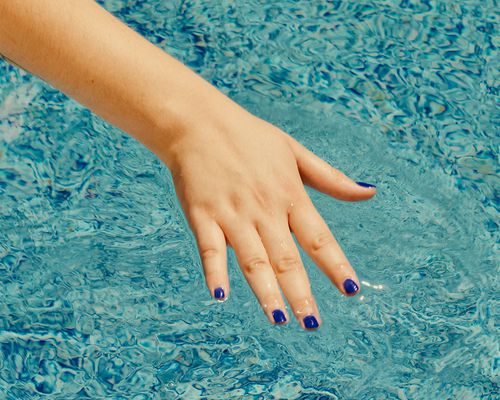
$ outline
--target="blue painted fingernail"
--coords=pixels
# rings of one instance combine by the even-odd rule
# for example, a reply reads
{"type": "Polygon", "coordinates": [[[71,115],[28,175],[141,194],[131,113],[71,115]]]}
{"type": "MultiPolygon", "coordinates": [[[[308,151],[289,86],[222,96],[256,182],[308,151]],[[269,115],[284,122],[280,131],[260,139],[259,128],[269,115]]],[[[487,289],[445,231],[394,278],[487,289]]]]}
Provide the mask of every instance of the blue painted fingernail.
{"type": "Polygon", "coordinates": [[[376,188],[376,186],[372,184],[367,183],[358,181],[359,182],[355,182],[360,186],[366,188],[376,188]]]}
{"type": "Polygon", "coordinates": [[[214,290],[214,297],[218,300],[222,300],[225,296],[224,290],[220,287],[219,287],[214,290]]]}
{"type": "Polygon", "coordinates": [[[277,309],[272,312],[272,313],[275,323],[280,324],[286,322],[286,318],[284,312],[278,309],[277,309]]]}
{"type": "Polygon", "coordinates": [[[358,285],[351,279],[346,279],[343,284],[345,292],[348,294],[352,294],[356,293],[359,289],[358,285]]]}
{"type": "Polygon", "coordinates": [[[307,316],[303,319],[304,325],[307,329],[311,329],[318,328],[319,325],[317,320],[314,316],[310,315],[311,316],[307,316]]]}

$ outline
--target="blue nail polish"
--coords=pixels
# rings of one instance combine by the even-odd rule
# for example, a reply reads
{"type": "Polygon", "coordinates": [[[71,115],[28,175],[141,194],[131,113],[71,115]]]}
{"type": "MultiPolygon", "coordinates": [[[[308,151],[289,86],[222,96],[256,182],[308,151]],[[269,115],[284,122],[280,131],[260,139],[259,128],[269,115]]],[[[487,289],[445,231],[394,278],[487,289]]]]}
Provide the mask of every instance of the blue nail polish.
{"type": "Polygon", "coordinates": [[[280,324],[286,322],[286,318],[284,312],[278,309],[277,309],[272,312],[272,313],[275,323],[280,324]]]}
{"type": "Polygon", "coordinates": [[[218,300],[222,300],[225,296],[224,290],[220,287],[214,290],[214,297],[218,300]]]}
{"type": "Polygon", "coordinates": [[[355,182],[360,186],[366,188],[376,188],[376,186],[372,184],[367,183],[358,181],[359,182],[355,182]]]}
{"type": "Polygon", "coordinates": [[[346,279],[343,285],[346,293],[348,294],[352,294],[356,293],[359,289],[358,285],[351,279],[346,279]]]}
{"type": "Polygon", "coordinates": [[[314,316],[310,315],[311,316],[306,316],[303,320],[304,324],[307,329],[311,329],[318,328],[319,325],[317,320],[314,316]]]}

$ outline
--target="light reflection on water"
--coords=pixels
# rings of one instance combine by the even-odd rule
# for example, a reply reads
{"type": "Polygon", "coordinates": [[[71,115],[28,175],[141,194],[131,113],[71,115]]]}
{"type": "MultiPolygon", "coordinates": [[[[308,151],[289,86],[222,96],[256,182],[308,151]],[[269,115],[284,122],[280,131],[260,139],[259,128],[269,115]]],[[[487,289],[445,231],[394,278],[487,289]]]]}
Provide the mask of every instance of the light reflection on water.
{"type": "Polygon", "coordinates": [[[144,148],[42,82],[1,62],[0,73],[0,398],[25,399],[51,394],[53,398],[122,398],[145,399],[181,398],[386,399],[494,399],[498,380],[498,330],[493,319],[498,316],[498,120],[498,18],[494,1],[302,1],[271,3],[260,1],[173,1],[127,2],[112,0],[103,4],[148,38],[183,61],[243,105],[287,131],[319,155],[357,179],[376,183],[380,191],[374,200],[360,204],[343,204],[311,191],[314,202],[351,259],[362,282],[362,293],[354,298],[343,298],[304,255],[324,322],[323,328],[313,334],[301,331],[296,324],[278,328],[269,325],[230,254],[232,298],[221,305],[211,301],[205,288],[195,244],[181,213],[167,170],[144,148]]]}

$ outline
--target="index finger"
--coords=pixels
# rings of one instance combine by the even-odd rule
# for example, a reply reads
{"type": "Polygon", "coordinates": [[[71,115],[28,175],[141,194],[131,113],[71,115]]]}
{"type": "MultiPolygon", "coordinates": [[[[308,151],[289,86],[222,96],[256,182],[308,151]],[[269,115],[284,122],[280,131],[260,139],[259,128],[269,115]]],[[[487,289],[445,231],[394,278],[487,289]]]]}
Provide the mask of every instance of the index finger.
{"type": "Polygon", "coordinates": [[[289,216],[290,227],[294,233],[300,245],[320,268],[337,287],[344,294],[350,296],[354,295],[360,291],[360,284],[355,272],[347,258],[325,222],[316,209],[308,196],[306,198],[297,203],[291,208],[289,216]]]}

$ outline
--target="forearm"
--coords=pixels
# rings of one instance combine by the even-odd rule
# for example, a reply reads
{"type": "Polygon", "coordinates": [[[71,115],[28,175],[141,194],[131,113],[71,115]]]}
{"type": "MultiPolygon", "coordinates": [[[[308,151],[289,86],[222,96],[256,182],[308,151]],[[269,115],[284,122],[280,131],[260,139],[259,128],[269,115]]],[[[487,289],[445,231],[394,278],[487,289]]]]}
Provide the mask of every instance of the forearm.
{"type": "MultiPolygon", "coordinates": [[[[134,136],[155,152],[165,151],[185,129],[186,124],[202,121],[209,116],[233,102],[191,70],[143,38],[92,0],[0,0],[0,53],[32,73],[38,76],[89,108],[106,120],[134,136]]],[[[168,163],[168,154],[159,154],[164,161],[168,163]]]]}

